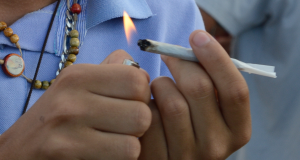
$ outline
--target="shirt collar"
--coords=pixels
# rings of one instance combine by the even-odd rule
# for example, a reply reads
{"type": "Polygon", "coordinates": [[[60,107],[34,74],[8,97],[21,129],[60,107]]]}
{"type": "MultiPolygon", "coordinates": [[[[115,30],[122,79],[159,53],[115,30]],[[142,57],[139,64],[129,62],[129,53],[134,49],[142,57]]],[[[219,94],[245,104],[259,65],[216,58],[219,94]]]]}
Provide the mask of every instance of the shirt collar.
{"type": "MultiPolygon", "coordinates": [[[[24,50],[37,51],[41,51],[42,47],[50,21],[52,15],[56,5],[56,3],[54,3],[42,9],[26,14],[25,16],[18,20],[10,26],[9,27],[13,29],[14,33],[18,35],[20,39],[19,43],[23,51],[24,50]]],[[[0,45],[3,45],[5,50],[5,46],[9,46],[14,47],[16,46],[10,42],[9,38],[5,37],[2,31],[0,34],[0,45]]],[[[51,44],[51,40],[54,38],[50,36],[54,33],[56,23],[54,23],[49,39],[47,46],[46,51],[50,52],[53,51],[53,44],[51,48],[50,46],[51,44]]]]}
{"type": "MultiPolygon", "coordinates": [[[[145,19],[151,17],[152,13],[150,8],[145,0],[78,0],[82,7],[82,12],[79,16],[78,29],[81,35],[80,42],[83,42],[84,38],[86,34],[87,30],[99,24],[112,19],[116,18],[123,17],[123,11],[127,12],[131,18],[140,19],[145,19]]],[[[52,15],[57,2],[42,9],[28,14],[23,17],[16,22],[10,27],[14,30],[14,33],[18,34],[20,38],[19,42],[23,50],[28,50],[37,52],[41,51],[44,40],[49,24],[52,15]]],[[[62,52],[62,46],[64,34],[65,21],[66,3],[67,0],[62,0],[51,31],[49,37],[47,45],[45,51],[49,53],[56,53],[56,55],[60,55],[62,52]]],[[[3,31],[0,34],[0,45],[5,45],[15,47],[15,45],[10,42],[8,38],[3,35],[3,31]]]]}
{"type": "Polygon", "coordinates": [[[146,1],[147,0],[88,0],[87,6],[86,27],[88,30],[98,24],[114,18],[123,17],[123,11],[127,12],[131,18],[141,19],[145,19],[152,16],[152,13],[146,1]]]}

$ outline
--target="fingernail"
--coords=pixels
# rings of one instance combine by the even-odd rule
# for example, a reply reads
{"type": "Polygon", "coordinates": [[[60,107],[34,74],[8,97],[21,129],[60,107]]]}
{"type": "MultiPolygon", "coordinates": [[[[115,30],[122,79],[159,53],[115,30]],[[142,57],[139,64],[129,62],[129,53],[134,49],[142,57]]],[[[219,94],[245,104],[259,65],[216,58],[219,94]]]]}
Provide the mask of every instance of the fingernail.
{"type": "Polygon", "coordinates": [[[211,41],[210,37],[205,33],[203,32],[199,32],[195,34],[193,38],[193,42],[197,47],[201,47],[207,44],[211,41]]]}

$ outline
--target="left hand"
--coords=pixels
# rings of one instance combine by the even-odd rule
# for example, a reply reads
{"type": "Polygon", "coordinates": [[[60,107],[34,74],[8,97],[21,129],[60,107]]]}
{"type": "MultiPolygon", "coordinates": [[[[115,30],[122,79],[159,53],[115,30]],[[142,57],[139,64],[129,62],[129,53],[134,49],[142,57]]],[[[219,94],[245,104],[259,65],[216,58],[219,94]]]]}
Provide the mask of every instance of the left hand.
{"type": "Polygon", "coordinates": [[[224,159],[249,141],[251,134],[251,123],[248,86],[240,73],[231,61],[228,55],[216,40],[203,31],[194,31],[190,37],[190,43],[196,56],[199,60],[200,64],[186,61],[175,58],[163,56],[162,58],[170,70],[176,82],[175,84],[170,78],[162,77],[156,79],[151,83],[151,88],[154,99],[149,105],[152,111],[152,123],[149,129],[144,136],[140,138],[142,149],[141,154],[139,159],[160,160],[188,160],[211,159],[224,159]]]}

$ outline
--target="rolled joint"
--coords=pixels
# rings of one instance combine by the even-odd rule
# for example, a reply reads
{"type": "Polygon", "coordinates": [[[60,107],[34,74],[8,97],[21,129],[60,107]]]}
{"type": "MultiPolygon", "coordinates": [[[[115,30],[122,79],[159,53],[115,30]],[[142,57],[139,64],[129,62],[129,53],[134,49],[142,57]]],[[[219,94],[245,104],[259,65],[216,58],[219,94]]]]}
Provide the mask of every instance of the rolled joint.
{"type": "Polygon", "coordinates": [[[145,51],[147,47],[151,46],[151,43],[146,39],[142,39],[144,40],[141,39],[139,40],[138,41],[138,46],[139,46],[141,50],[145,51]]]}

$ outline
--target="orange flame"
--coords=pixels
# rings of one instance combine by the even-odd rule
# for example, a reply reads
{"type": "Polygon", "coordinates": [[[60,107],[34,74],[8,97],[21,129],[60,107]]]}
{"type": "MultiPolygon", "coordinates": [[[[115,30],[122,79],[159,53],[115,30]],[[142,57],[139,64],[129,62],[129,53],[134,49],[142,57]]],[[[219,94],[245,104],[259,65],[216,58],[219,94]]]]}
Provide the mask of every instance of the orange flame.
{"type": "Polygon", "coordinates": [[[133,32],[137,33],[135,32],[137,32],[135,26],[133,22],[125,10],[123,13],[123,15],[124,27],[127,40],[128,43],[132,42],[131,41],[131,37],[133,32]]]}

